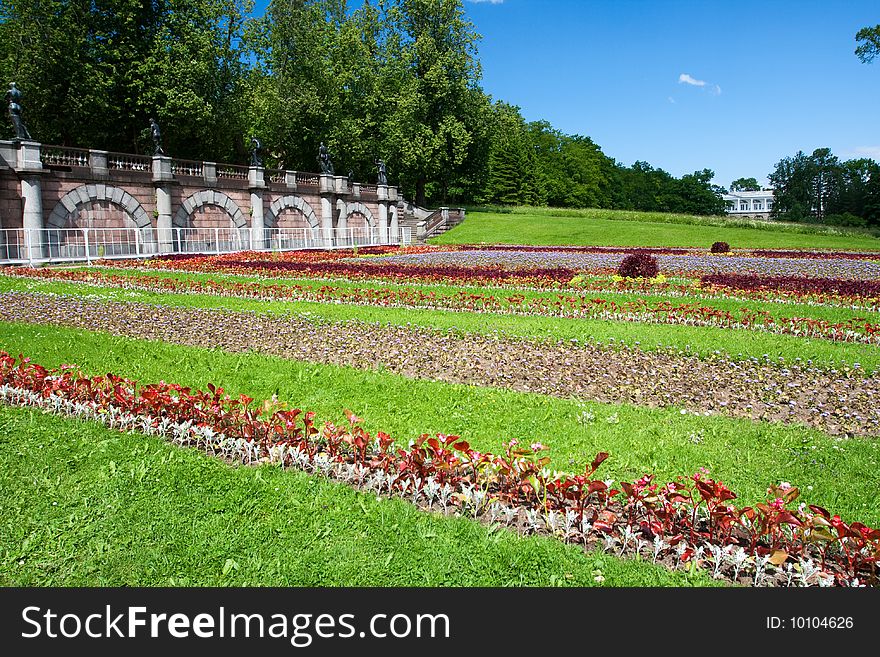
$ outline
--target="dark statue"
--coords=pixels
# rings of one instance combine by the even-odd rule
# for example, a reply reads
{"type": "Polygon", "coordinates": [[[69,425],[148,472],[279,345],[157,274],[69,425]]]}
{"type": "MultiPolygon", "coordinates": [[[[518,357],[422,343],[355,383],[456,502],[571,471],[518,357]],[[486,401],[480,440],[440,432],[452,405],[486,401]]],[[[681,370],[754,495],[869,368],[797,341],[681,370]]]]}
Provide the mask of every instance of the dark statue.
{"type": "Polygon", "coordinates": [[[150,132],[154,145],[154,155],[166,155],[161,144],[162,140],[161,131],[158,124],[153,118],[149,118],[150,126],[150,132]]]}
{"type": "Polygon", "coordinates": [[[251,140],[251,150],[250,165],[256,167],[263,167],[263,159],[262,155],[263,151],[261,142],[258,138],[254,137],[251,140]]]}
{"type": "Polygon", "coordinates": [[[335,175],[333,166],[328,149],[323,142],[320,143],[318,160],[321,167],[321,173],[324,174],[335,175]]]}
{"type": "Polygon", "coordinates": [[[378,170],[378,174],[377,185],[388,185],[386,165],[382,159],[376,159],[375,162],[378,170]]]}
{"type": "Polygon", "coordinates": [[[24,139],[29,140],[31,137],[21,117],[21,107],[20,102],[22,95],[21,91],[16,87],[16,83],[12,82],[9,90],[6,92],[5,99],[8,103],[8,112],[13,125],[16,139],[24,139]]]}

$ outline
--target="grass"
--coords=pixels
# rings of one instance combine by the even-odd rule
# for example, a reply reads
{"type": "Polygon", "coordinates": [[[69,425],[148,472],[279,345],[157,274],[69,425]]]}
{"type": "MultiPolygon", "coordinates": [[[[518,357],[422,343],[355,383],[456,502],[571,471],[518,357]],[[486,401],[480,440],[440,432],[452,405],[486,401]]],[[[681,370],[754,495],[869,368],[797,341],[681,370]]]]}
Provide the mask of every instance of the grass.
{"type": "Polygon", "coordinates": [[[654,409],[559,399],[541,395],[409,379],[384,372],[298,362],[257,354],[237,354],[122,338],[100,333],[50,327],[0,324],[0,348],[15,353],[22,352],[47,367],[74,362],[93,374],[114,372],[145,382],[164,380],[202,388],[212,381],[234,394],[244,393],[261,400],[275,394],[301,408],[316,411],[320,419],[342,422],[345,407],[365,418],[368,431],[385,430],[402,443],[423,433],[459,434],[481,450],[500,452],[505,439],[538,440],[550,446],[554,468],[571,471],[579,469],[599,451],[609,451],[612,456],[602,467],[603,476],[632,479],[651,471],[664,481],[705,467],[739,493],[741,503],[763,501],[768,484],[785,480],[802,487],[804,502],[823,505],[850,521],[857,520],[876,525],[880,520],[878,440],[865,437],[839,441],[810,428],[719,417],[683,416],[675,409],[654,409]],[[584,423],[578,419],[585,410],[595,415],[595,421],[584,423]]]}
{"type": "Polygon", "coordinates": [[[380,500],[336,483],[275,467],[233,467],[192,450],[177,448],[154,438],[117,433],[91,423],[48,416],[32,410],[0,407],[0,517],[0,586],[596,586],[594,571],[601,571],[607,585],[646,586],[715,585],[703,574],[672,572],[643,561],[627,561],[565,545],[549,538],[521,538],[506,530],[491,529],[471,521],[421,512],[400,500],[380,500]]]}
{"type": "Polygon", "coordinates": [[[438,244],[504,243],[508,244],[632,246],[653,247],[667,246],[708,248],[714,241],[726,241],[734,248],[834,249],[880,251],[880,239],[864,233],[818,226],[760,221],[745,221],[725,218],[602,210],[580,210],[570,211],[548,208],[516,208],[508,212],[468,212],[463,223],[431,241],[438,244]]]}
{"type": "Polygon", "coordinates": [[[45,292],[59,294],[92,296],[99,300],[129,301],[185,307],[217,308],[282,315],[301,314],[323,321],[353,320],[399,325],[409,324],[445,330],[457,330],[479,333],[501,332],[508,335],[552,339],[609,342],[637,345],[646,350],[670,347],[705,355],[723,351],[735,358],[768,356],[774,359],[782,358],[790,362],[798,358],[829,367],[858,363],[868,372],[880,369],[880,349],[869,345],[841,343],[740,329],[733,329],[535,316],[516,316],[500,314],[388,308],[312,302],[263,301],[204,295],[154,293],[73,283],[48,282],[0,276],[0,291],[45,292]]]}

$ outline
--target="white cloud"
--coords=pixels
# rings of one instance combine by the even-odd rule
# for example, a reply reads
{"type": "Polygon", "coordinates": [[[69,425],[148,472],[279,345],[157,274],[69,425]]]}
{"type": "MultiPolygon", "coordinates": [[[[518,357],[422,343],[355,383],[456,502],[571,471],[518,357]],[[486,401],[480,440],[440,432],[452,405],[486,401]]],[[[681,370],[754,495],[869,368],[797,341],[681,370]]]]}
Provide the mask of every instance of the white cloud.
{"type": "Polygon", "coordinates": [[[674,104],[676,103],[675,99],[671,96],[668,97],[668,102],[672,104],[674,104]]]}
{"type": "Polygon", "coordinates": [[[682,73],[679,77],[679,83],[684,83],[690,85],[699,87],[703,87],[707,84],[705,81],[696,79],[686,73],[682,73]]]}
{"type": "Polygon", "coordinates": [[[475,3],[487,3],[495,5],[499,4],[503,4],[504,0],[467,0],[468,2],[475,3]]]}
{"type": "Polygon", "coordinates": [[[685,84],[701,88],[710,95],[717,96],[721,95],[722,91],[720,86],[706,81],[697,79],[686,73],[681,73],[677,81],[681,84],[685,84]]]}

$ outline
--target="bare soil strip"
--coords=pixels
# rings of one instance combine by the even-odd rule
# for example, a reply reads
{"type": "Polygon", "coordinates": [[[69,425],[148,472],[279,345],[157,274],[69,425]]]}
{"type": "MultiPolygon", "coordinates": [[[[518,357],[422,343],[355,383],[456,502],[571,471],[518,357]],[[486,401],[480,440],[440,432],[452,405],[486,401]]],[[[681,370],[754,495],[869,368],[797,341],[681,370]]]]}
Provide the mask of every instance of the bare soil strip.
{"type": "Polygon", "coordinates": [[[412,378],[496,387],[555,396],[652,407],[675,406],[692,413],[711,414],[811,425],[835,436],[880,435],[880,375],[868,376],[858,369],[824,370],[801,363],[778,364],[763,360],[732,361],[722,355],[706,359],[675,350],[646,352],[638,349],[569,342],[551,342],[499,336],[443,332],[424,328],[376,325],[357,322],[319,323],[298,317],[281,317],[224,310],[168,307],[136,303],[101,302],[71,297],[17,293],[0,294],[0,321],[48,324],[104,331],[117,335],[235,352],[255,351],[297,360],[370,369],[380,368],[412,378]]]}

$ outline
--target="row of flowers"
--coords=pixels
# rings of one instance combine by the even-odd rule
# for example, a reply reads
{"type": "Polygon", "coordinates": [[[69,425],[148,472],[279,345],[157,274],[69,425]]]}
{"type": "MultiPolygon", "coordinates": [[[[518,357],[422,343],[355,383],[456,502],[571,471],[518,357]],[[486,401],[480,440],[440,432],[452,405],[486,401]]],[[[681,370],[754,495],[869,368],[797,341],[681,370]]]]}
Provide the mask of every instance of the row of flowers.
{"type": "Polygon", "coordinates": [[[880,280],[847,280],[793,276],[768,277],[740,274],[716,274],[701,277],[700,284],[703,289],[722,288],[739,292],[766,291],[789,293],[809,297],[834,297],[880,301],[880,280]]]}
{"type": "Polygon", "coordinates": [[[221,280],[188,280],[146,275],[130,277],[96,271],[14,268],[8,273],[26,277],[96,284],[149,291],[219,295],[246,298],[296,300],[396,307],[439,309],[459,311],[503,313],[546,316],[707,326],[767,331],[779,334],[872,344],[880,342],[880,325],[860,317],[852,317],[844,322],[832,322],[816,318],[774,316],[771,312],[745,307],[732,311],[697,304],[639,299],[625,301],[580,294],[557,294],[550,296],[527,296],[521,293],[497,295],[462,290],[447,294],[410,288],[338,287],[331,285],[285,285],[258,281],[240,282],[221,280]]]}
{"type": "Polygon", "coordinates": [[[223,389],[209,384],[207,392],[167,383],[144,385],[113,375],[89,377],[70,364],[51,371],[24,358],[0,352],[0,400],[9,404],[35,406],[51,412],[97,420],[112,428],[164,436],[177,444],[197,447],[207,453],[247,464],[274,463],[342,480],[380,495],[404,497],[416,505],[506,526],[526,534],[549,534],[590,549],[600,548],[621,555],[634,555],[673,567],[700,568],[714,577],[757,585],[850,586],[877,585],[880,554],[880,531],[859,522],[847,522],[818,505],[795,504],[800,490],[786,482],[771,485],[766,502],[740,507],[732,504],[736,493],[704,471],[661,484],[651,475],[618,483],[598,477],[596,472],[609,455],[600,452],[580,475],[551,471],[547,448],[538,441],[527,445],[511,440],[500,455],[478,451],[456,435],[423,435],[403,448],[382,431],[373,436],[362,427],[362,420],[346,410],[348,425],[318,424],[314,413],[289,408],[274,398],[259,405],[245,395],[232,399],[223,389]]]}
{"type": "MultiPolygon", "coordinates": [[[[440,247],[444,250],[520,251],[529,252],[609,253],[628,253],[639,252],[655,255],[682,255],[711,253],[713,249],[657,247],[576,246],[535,246],[504,244],[473,244],[440,247]]],[[[724,245],[715,252],[733,255],[769,258],[791,258],[869,260],[880,261],[880,252],[860,252],[825,250],[815,251],[798,250],[744,249],[731,250],[726,242],[717,242],[712,245],[724,245]]]]}
{"type": "MultiPolygon", "coordinates": [[[[600,289],[609,285],[607,277],[615,272],[624,254],[597,256],[602,262],[568,262],[567,266],[547,267],[553,261],[551,251],[529,253],[527,261],[513,253],[502,252],[491,262],[481,264],[465,252],[441,252],[431,247],[408,247],[400,251],[392,247],[370,247],[369,251],[307,251],[283,253],[248,252],[213,256],[179,256],[158,258],[142,263],[138,261],[113,262],[111,266],[268,277],[342,278],[349,280],[379,280],[415,283],[503,287],[526,287],[538,289],[565,289],[573,287],[600,289]],[[584,274],[604,276],[605,280],[593,280],[584,274]]],[[[756,272],[749,263],[737,268],[735,257],[723,257],[727,267],[722,271],[703,272],[692,266],[685,276],[702,275],[704,279],[729,280],[744,276],[760,281],[760,285],[747,285],[737,288],[738,294],[757,299],[793,299],[813,303],[859,304],[876,305],[880,300],[876,275],[879,271],[859,271],[860,263],[834,262],[837,267],[846,269],[841,276],[819,276],[820,272],[807,261],[801,261],[797,276],[787,272],[756,272]],[[797,279],[808,281],[801,288],[784,282],[797,279]],[[805,269],[811,276],[801,276],[805,269]]],[[[694,293],[693,288],[681,284],[635,280],[615,282],[614,286],[622,290],[694,293]]],[[[677,272],[661,261],[661,273],[671,275],[677,272]]],[[[702,292],[712,295],[717,287],[707,283],[702,292]]],[[[700,260],[690,257],[691,266],[700,260]]],[[[712,260],[711,256],[703,256],[702,261],[712,260]]]]}
{"type": "MultiPolygon", "coordinates": [[[[769,276],[807,276],[855,280],[868,279],[880,279],[880,262],[848,259],[780,258],[765,258],[739,254],[714,255],[704,253],[654,255],[662,273],[669,275],[695,276],[727,273],[769,276]]],[[[389,255],[371,261],[371,265],[450,268],[464,267],[495,268],[505,272],[525,272],[541,270],[552,272],[556,270],[600,272],[616,270],[628,252],[592,252],[580,253],[562,252],[551,250],[541,251],[506,251],[460,250],[452,252],[435,251],[418,254],[389,255]]],[[[643,251],[642,255],[652,255],[643,251]]]]}

